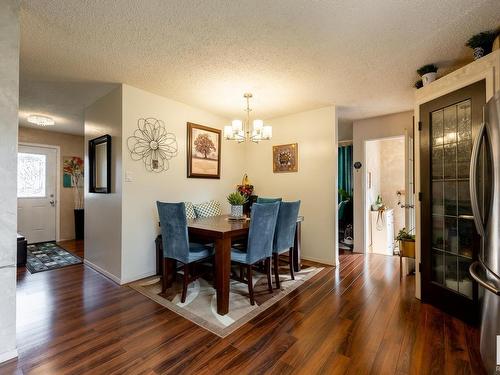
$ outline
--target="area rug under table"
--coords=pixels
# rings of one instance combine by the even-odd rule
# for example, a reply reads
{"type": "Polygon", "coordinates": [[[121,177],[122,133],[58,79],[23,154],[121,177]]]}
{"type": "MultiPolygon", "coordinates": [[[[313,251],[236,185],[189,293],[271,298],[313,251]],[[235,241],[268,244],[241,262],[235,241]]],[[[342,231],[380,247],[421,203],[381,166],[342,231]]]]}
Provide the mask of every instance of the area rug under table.
{"type": "Polygon", "coordinates": [[[47,242],[43,243],[33,244],[27,246],[27,260],[26,267],[31,274],[60,268],[68,266],[82,263],[82,260],[78,257],[57,245],[53,242],[47,242]]]}
{"type": "MultiPolygon", "coordinates": [[[[212,332],[220,337],[225,337],[280,300],[322,270],[324,268],[307,267],[295,273],[295,280],[291,280],[290,275],[284,272],[289,268],[284,266],[280,274],[281,290],[274,289],[273,293],[269,293],[266,275],[256,271],[253,276],[255,305],[250,304],[247,284],[234,280],[230,280],[229,313],[223,316],[217,313],[216,292],[211,281],[201,278],[189,284],[188,291],[185,303],[180,303],[182,288],[182,281],[179,277],[167,292],[165,297],[159,295],[161,291],[161,277],[155,276],[129,284],[130,287],[165,307],[173,311],[203,328],[212,332]]],[[[273,273],[273,289],[275,287],[273,273]]]]}

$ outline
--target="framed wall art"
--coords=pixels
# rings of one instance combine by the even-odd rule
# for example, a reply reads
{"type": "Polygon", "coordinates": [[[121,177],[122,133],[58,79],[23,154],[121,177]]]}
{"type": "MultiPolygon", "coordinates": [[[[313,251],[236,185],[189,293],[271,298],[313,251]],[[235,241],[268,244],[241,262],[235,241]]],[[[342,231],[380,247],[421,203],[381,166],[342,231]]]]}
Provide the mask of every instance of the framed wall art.
{"type": "Polygon", "coordinates": [[[273,172],[275,173],[298,172],[298,146],[297,142],[292,144],[279,145],[273,146],[273,172]]]}
{"type": "Polygon", "coordinates": [[[221,130],[205,126],[192,123],[187,123],[187,178],[209,178],[220,179],[221,136],[221,130]]]}

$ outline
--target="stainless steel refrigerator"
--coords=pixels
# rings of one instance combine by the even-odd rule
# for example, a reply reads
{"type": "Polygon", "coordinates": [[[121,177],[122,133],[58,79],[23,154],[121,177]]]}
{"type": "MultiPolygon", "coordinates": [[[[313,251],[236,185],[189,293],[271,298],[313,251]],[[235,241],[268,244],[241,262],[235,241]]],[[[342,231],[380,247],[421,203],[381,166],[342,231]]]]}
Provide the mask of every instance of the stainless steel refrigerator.
{"type": "Polygon", "coordinates": [[[469,272],[482,288],[481,309],[481,336],[480,349],[482,358],[488,374],[500,373],[500,367],[497,372],[497,349],[497,335],[500,335],[500,90],[487,104],[484,109],[484,120],[473,147],[470,170],[470,189],[472,208],[476,228],[481,237],[481,248],[479,259],[470,266],[469,272]]]}

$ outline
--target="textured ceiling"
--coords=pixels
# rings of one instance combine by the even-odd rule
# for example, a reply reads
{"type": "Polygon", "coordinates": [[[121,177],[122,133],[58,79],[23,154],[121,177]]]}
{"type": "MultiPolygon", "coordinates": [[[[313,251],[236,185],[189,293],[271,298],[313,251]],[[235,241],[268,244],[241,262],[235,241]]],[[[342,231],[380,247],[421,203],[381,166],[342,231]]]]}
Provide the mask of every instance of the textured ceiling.
{"type": "MultiPolygon", "coordinates": [[[[341,117],[355,119],[411,109],[416,67],[433,62],[447,70],[470,60],[471,52],[463,44],[471,34],[497,26],[500,19],[500,2],[496,0],[431,0],[409,1],[394,0],[304,1],[281,0],[265,1],[215,0],[206,1],[120,0],[111,1],[51,0],[26,0],[22,2],[21,77],[26,81],[126,83],[227,117],[242,116],[244,104],[242,95],[246,90],[254,93],[254,116],[270,118],[335,103],[341,107],[341,117]]],[[[81,89],[75,84],[75,92],[81,89]]]]}
{"type": "Polygon", "coordinates": [[[31,114],[38,114],[50,116],[55,120],[56,124],[53,126],[42,128],[46,130],[81,135],[83,135],[83,125],[84,109],[91,104],[98,98],[104,95],[118,85],[114,84],[87,82],[53,82],[21,80],[20,85],[20,101],[19,124],[25,127],[40,128],[39,126],[28,123],[26,118],[31,114]]]}

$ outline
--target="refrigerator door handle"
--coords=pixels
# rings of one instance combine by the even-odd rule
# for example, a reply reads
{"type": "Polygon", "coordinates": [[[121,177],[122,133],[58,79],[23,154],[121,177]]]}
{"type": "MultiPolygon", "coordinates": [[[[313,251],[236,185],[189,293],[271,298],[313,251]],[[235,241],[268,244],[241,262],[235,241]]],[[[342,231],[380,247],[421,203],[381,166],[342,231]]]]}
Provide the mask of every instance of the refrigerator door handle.
{"type": "Polygon", "coordinates": [[[478,134],[473,146],[471,159],[470,170],[470,175],[469,184],[472,210],[474,218],[475,225],[478,232],[481,237],[484,237],[485,233],[484,225],[482,221],[478,203],[476,182],[477,178],[477,164],[480,151],[481,142],[485,131],[486,124],[484,121],[480,126],[478,134]]]}
{"type": "Polygon", "coordinates": [[[483,266],[480,261],[475,261],[470,265],[469,270],[470,274],[476,282],[483,287],[493,293],[500,296],[500,290],[496,288],[490,283],[489,283],[481,278],[479,274],[479,269],[483,269],[483,273],[485,270],[483,266]]]}

